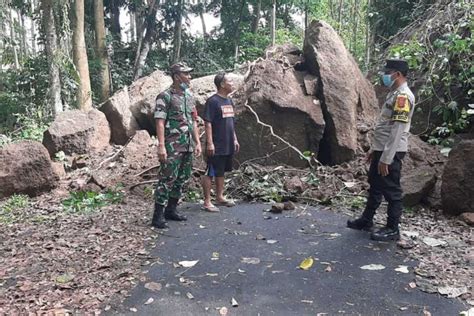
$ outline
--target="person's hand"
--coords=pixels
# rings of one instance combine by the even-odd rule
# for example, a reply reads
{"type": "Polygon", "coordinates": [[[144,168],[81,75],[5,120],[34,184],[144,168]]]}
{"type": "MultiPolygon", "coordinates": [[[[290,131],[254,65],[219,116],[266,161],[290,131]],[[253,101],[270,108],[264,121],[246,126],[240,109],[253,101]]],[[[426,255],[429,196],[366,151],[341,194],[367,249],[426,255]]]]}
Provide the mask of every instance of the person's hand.
{"type": "Polygon", "coordinates": [[[202,151],[201,143],[197,143],[195,147],[194,152],[195,156],[198,157],[201,155],[202,151]]]}
{"type": "Polygon", "coordinates": [[[158,150],[158,158],[160,162],[161,163],[162,163],[166,162],[167,158],[167,153],[166,149],[164,145],[159,145],[158,150]]]}
{"type": "Polygon", "coordinates": [[[215,152],[215,148],[213,143],[208,143],[207,146],[207,156],[210,157],[214,156],[215,152]]]}
{"type": "Polygon", "coordinates": [[[238,141],[235,141],[234,143],[235,153],[238,153],[240,150],[240,145],[238,141]]]}
{"type": "Polygon", "coordinates": [[[367,154],[366,159],[366,163],[370,163],[369,164],[372,162],[373,156],[373,151],[369,151],[367,154]]]}
{"type": "Polygon", "coordinates": [[[379,162],[378,167],[378,173],[383,176],[385,177],[386,176],[389,174],[389,165],[382,162],[379,162]]]}

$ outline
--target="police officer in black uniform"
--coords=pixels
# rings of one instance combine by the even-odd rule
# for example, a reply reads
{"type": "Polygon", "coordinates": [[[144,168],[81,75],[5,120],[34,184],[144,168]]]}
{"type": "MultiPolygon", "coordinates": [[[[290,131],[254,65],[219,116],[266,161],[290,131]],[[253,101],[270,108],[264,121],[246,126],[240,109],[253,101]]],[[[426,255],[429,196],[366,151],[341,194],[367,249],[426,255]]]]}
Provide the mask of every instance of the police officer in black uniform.
{"type": "Polygon", "coordinates": [[[407,83],[408,65],[406,61],[397,59],[388,59],[386,63],[382,77],[383,84],[390,89],[380,114],[374,133],[368,159],[371,163],[368,176],[370,186],[368,200],[364,211],[360,218],[347,221],[347,227],[354,229],[371,231],[376,210],[380,205],[384,196],[388,203],[388,214],[386,226],[377,231],[371,233],[371,239],[381,241],[398,240],[400,236],[399,231],[399,224],[402,211],[402,189],[400,185],[400,177],[402,165],[402,160],[407,151],[410,126],[415,104],[415,98],[407,83]]]}

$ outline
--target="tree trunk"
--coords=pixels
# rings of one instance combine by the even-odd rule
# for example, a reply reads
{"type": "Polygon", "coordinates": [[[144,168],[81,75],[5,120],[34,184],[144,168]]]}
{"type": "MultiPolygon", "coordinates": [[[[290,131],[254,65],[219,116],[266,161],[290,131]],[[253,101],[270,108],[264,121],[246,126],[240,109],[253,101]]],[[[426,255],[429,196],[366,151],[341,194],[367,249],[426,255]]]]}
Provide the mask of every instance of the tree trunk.
{"type": "Polygon", "coordinates": [[[100,95],[100,101],[103,102],[110,97],[110,92],[109,69],[107,52],[106,43],[105,32],[104,13],[104,9],[103,0],[94,0],[94,18],[95,22],[96,54],[99,58],[101,67],[100,80],[101,84],[100,95]]]}
{"type": "Polygon", "coordinates": [[[261,1],[263,0],[258,0],[256,8],[254,14],[255,15],[254,18],[252,25],[252,33],[255,34],[258,32],[259,22],[261,18],[261,8],[262,4],[261,1]]]}
{"type": "Polygon", "coordinates": [[[121,41],[121,34],[120,15],[120,8],[117,4],[117,1],[113,0],[112,0],[111,13],[111,31],[113,38],[117,41],[121,41]]]}
{"type": "Polygon", "coordinates": [[[183,0],[178,0],[177,11],[177,15],[175,21],[175,25],[173,43],[173,56],[172,63],[176,63],[180,58],[181,43],[182,27],[183,0]]]}
{"type": "Polygon", "coordinates": [[[145,36],[139,43],[138,47],[135,61],[134,66],[134,73],[133,80],[137,79],[141,76],[144,65],[146,61],[147,56],[151,46],[151,40],[155,37],[156,31],[156,15],[159,3],[159,0],[154,0],[150,5],[150,11],[145,20],[146,31],[145,36]]]}
{"type": "Polygon", "coordinates": [[[272,5],[271,24],[271,45],[273,46],[275,45],[276,31],[276,0],[274,0],[272,1],[272,5]]]}
{"type": "Polygon", "coordinates": [[[366,15],[367,13],[366,20],[366,41],[365,45],[366,55],[365,65],[367,71],[369,68],[370,63],[371,43],[371,39],[370,26],[371,28],[370,21],[370,16],[369,16],[371,8],[371,0],[367,0],[367,8],[366,15]]]}
{"type": "Polygon", "coordinates": [[[235,62],[237,62],[238,56],[239,47],[240,33],[240,25],[242,20],[244,8],[245,6],[246,0],[242,0],[239,17],[237,22],[234,34],[234,56],[235,62]]]}
{"type": "Polygon", "coordinates": [[[358,11],[359,9],[358,4],[358,0],[354,0],[353,19],[353,30],[352,43],[351,45],[352,47],[353,52],[354,56],[357,50],[357,42],[358,22],[358,11]]]}
{"type": "Polygon", "coordinates": [[[92,107],[91,89],[89,73],[88,62],[84,32],[84,0],[75,0],[73,6],[73,60],[79,76],[79,85],[77,93],[77,98],[78,108],[84,111],[89,111],[92,107]]]}
{"type": "MultiPolygon", "coordinates": [[[[37,50],[36,39],[36,31],[35,20],[33,19],[31,19],[31,30],[30,28],[31,43],[32,55],[36,55],[37,50]]],[[[31,11],[34,16],[35,8],[35,0],[32,0],[31,3],[31,11]]]]}
{"type": "Polygon", "coordinates": [[[344,4],[344,0],[340,0],[339,5],[338,22],[338,31],[339,35],[341,35],[342,25],[342,16],[344,4]]]}
{"type": "Polygon", "coordinates": [[[61,98],[60,76],[58,64],[55,56],[58,49],[57,44],[57,39],[55,22],[53,12],[52,0],[42,0],[42,5],[43,17],[42,26],[45,37],[45,49],[47,57],[49,72],[48,76],[49,80],[48,100],[52,107],[53,116],[55,117],[64,110],[61,98]]]}
{"type": "Polygon", "coordinates": [[[206,25],[204,17],[204,9],[203,9],[199,11],[199,14],[202,26],[203,36],[205,39],[208,36],[206,28],[206,25]]]}
{"type": "Polygon", "coordinates": [[[129,32],[130,36],[130,42],[136,41],[136,29],[135,24],[136,20],[135,16],[133,12],[129,12],[130,22],[130,28],[129,32]]]}
{"type": "Polygon", "coordinates": [[[18,11],[17,13],[20,20],[21,29],[20,33],[20,37],[21,41],[20,40],[21,46],[20,44],[21,51],[21,55],[23,60],[27,58],[28,54],[28,48],[26,38],[26,32],[24,16],[21,12],[22,11],[18,11]]]}
{"type": "Polygon", "coordinates": [[[10,37],[12,44],[14,56],[14,69],[20,69],[18,54],[17,46],[16,43],[15,28],[15,24],[13,15],[13,11],[14,10],[10,9],[10,37]]]}

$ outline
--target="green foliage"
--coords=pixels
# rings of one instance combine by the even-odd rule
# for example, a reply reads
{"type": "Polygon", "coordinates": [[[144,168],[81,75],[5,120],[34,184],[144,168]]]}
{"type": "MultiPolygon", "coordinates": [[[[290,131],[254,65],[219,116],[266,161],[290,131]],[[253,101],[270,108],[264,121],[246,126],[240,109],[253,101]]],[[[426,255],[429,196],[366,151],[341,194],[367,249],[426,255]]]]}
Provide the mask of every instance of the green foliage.
{"type": "Polygon", "coordinates": [[[409,41],[391,47],[390,56],[407,60],[411,69],[417,74],[426,74],[425,83],[420,89],[419,97],[436,104],[433,110],[442,120],[442,124],[434,128],[430,135],[429,140],[430,144],[438,144],[448,147],[452,146],[452,136],[467,129],[471,120],[472,111],[468,109],[472,100],[474,81],[474,58],[472,52],[474,48],[474,40],[473,36],[474,22],[467,14],[461,19],[445,27],[446,32],[432,39],[428,39],[423,42],[414,37],[409,41]]]}
{"type": "Polygon", "coordinates": [[[104,193],[100,193],[91,191],[83,192],[85,191],[70,192],[70,197],[64,200],[63,200],[62,204],[65,210],[72,213],[88,213],[96,211],[105,206],[112,204],[117,204],[122,202],[124,196],[119,187],[114,190],[108,190],[104,193]]]}
{"type": "Polygon", "coordinates": [[[29,197],[26,195],[18,194],[14,194],[7,199],[0,208],[0,223],[9,224],[18,221],[21,217],[21,211],[29,205],[29,197]]]}

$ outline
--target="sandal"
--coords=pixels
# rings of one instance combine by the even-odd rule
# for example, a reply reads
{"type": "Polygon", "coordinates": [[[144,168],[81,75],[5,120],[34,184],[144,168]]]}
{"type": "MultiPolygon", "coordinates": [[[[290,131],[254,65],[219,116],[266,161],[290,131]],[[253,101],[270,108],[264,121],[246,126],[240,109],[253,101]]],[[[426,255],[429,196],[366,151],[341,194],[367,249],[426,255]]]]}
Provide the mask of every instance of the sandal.
{"type": "Polygon", "coordinates": [[[223,201],[217,201],[216,200],[215,205],[221,206],[232,207],[236,205],[236,203],[234,201],[230,200],[227,200],[223,201]]]}
{"type": "Polygon", "coordinates": [[[200,208],[203,210],[208,212],[212,212],[217,213],[215,212],[220,212],[219,208],[213,205],[211,206],[204,206],[204,205],[200,208]]]}

